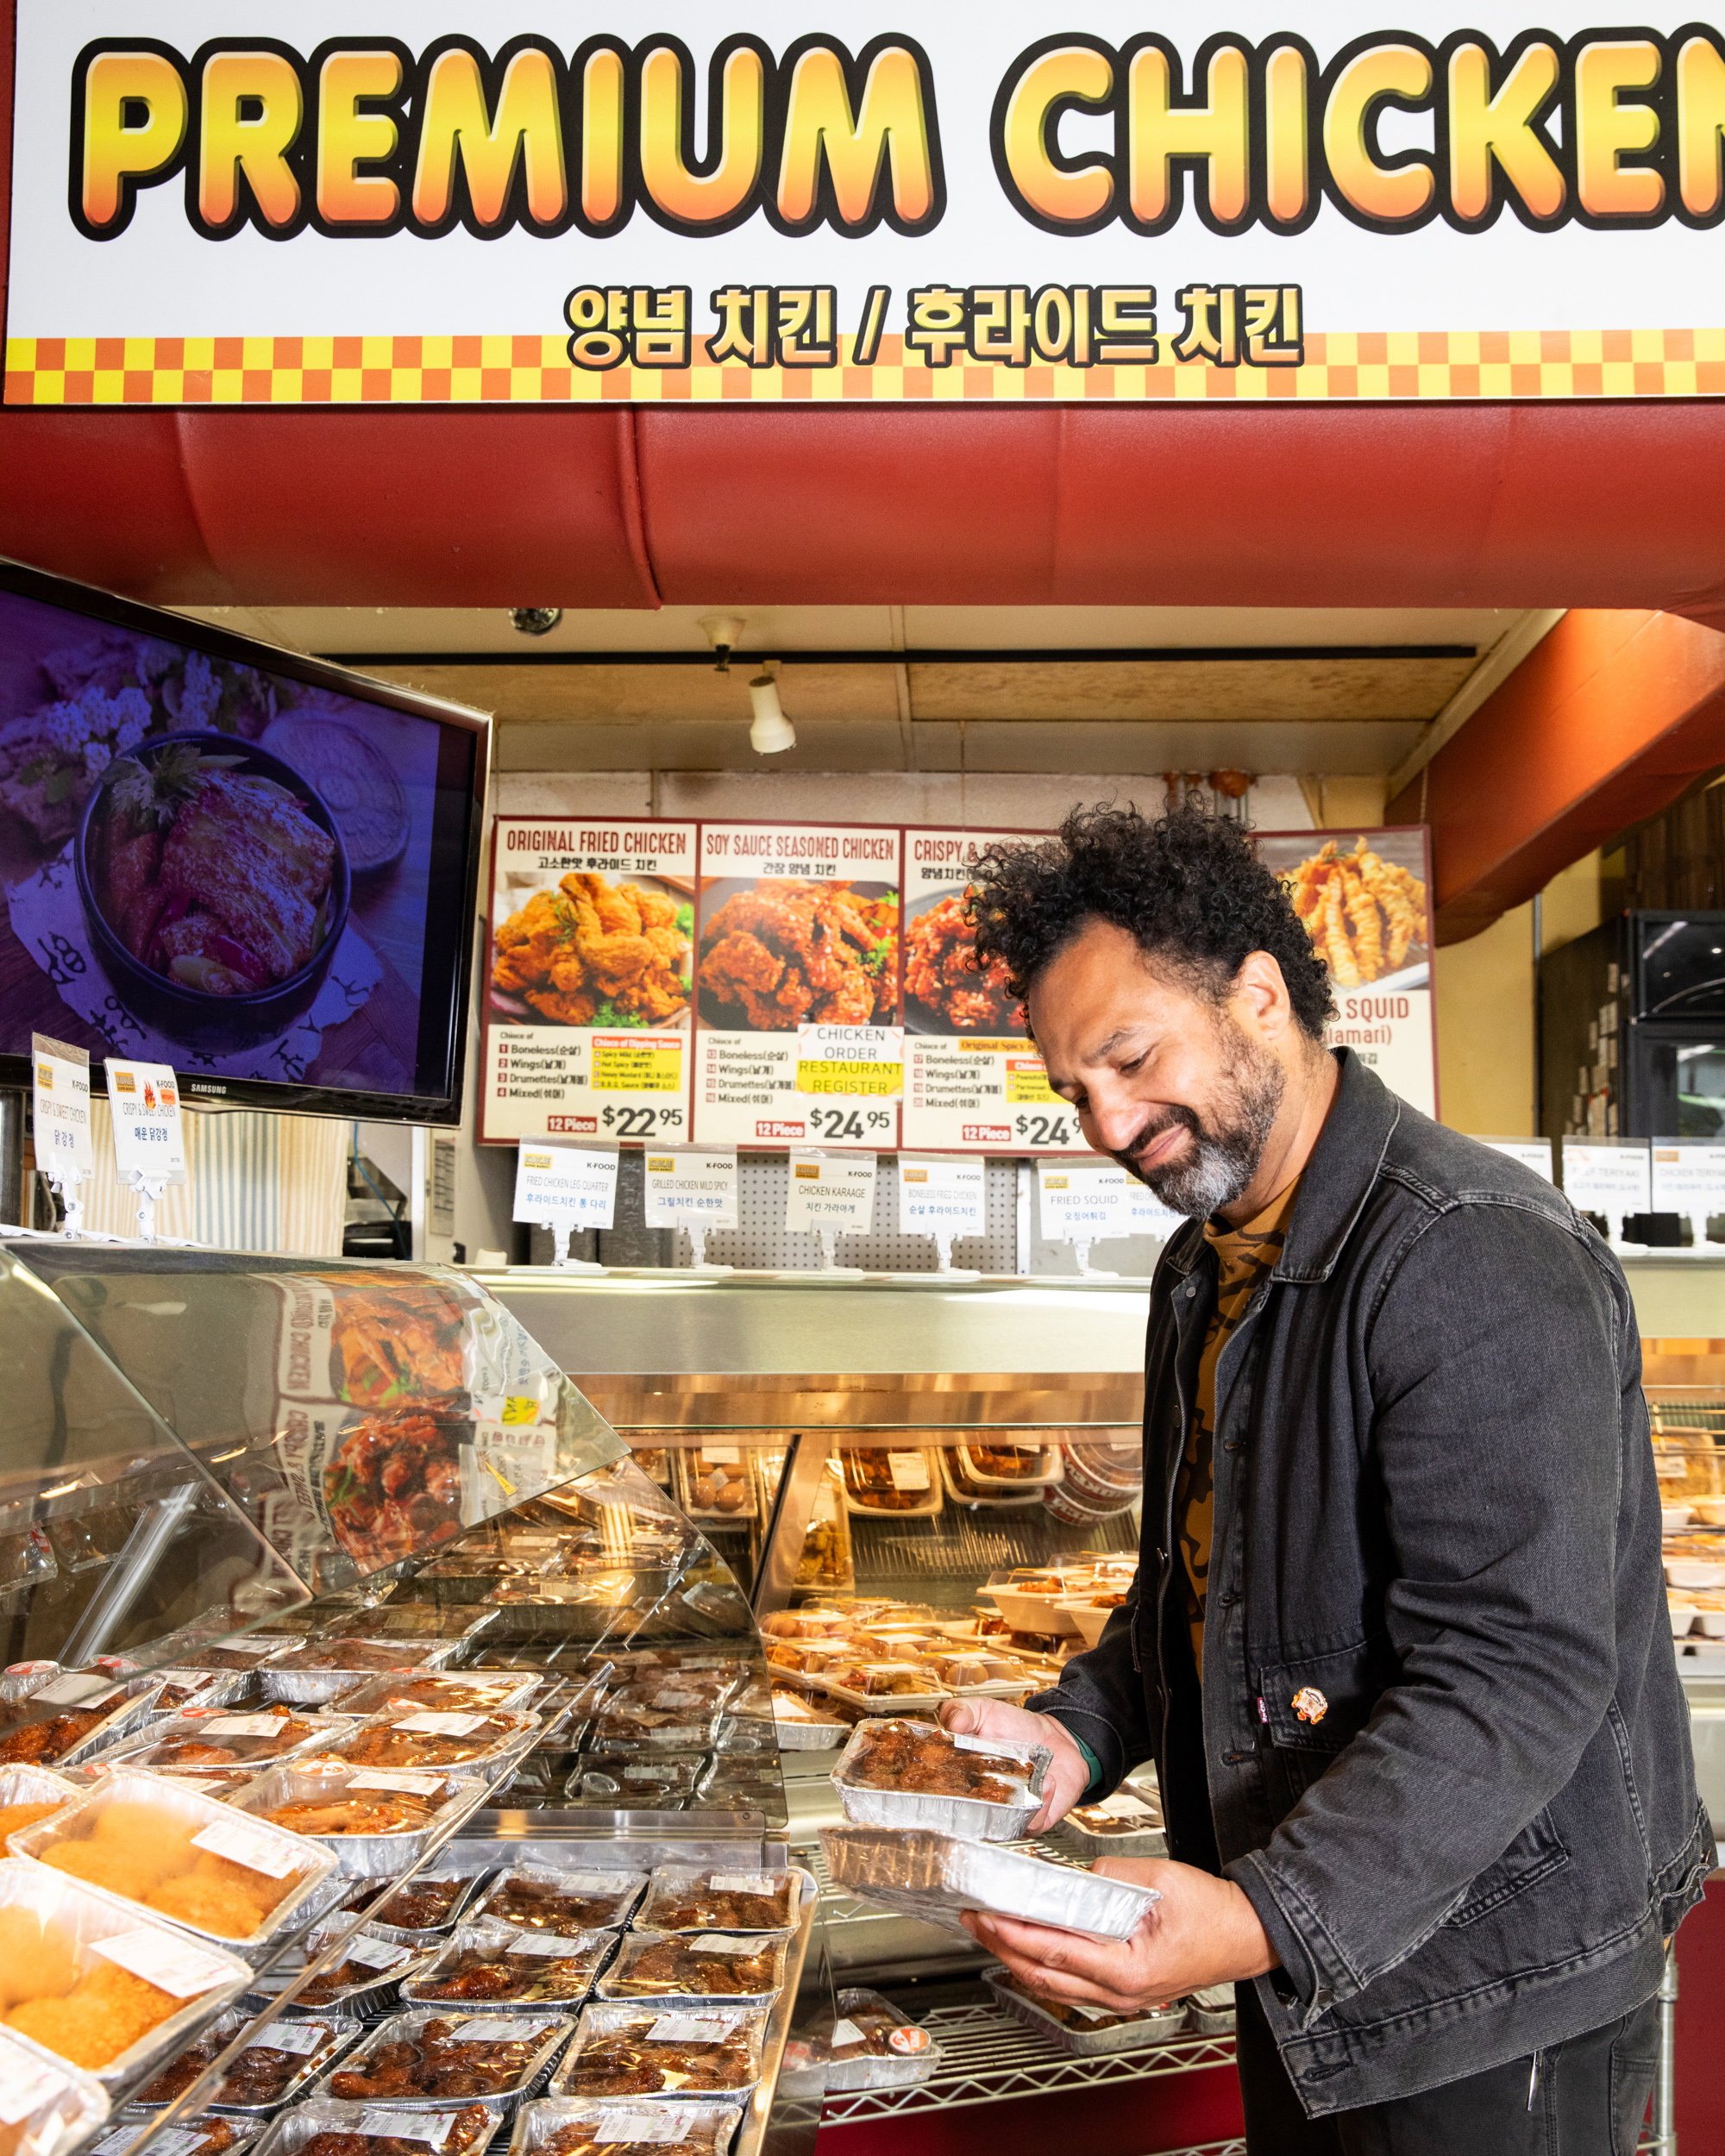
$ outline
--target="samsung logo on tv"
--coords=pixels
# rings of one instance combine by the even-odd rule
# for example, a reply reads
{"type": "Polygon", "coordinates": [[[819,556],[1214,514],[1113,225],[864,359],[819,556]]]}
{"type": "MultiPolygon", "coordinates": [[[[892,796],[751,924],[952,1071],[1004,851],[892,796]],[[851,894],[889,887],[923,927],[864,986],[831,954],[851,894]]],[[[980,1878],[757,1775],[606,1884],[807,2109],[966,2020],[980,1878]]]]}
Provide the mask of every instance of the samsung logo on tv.
{"type": "Polygon", "coordinates": [[[189,1093],[223,1096],[228,1090],[225,1085],[192,1080],[185,1082],[184,1089],[189,1093]]]}

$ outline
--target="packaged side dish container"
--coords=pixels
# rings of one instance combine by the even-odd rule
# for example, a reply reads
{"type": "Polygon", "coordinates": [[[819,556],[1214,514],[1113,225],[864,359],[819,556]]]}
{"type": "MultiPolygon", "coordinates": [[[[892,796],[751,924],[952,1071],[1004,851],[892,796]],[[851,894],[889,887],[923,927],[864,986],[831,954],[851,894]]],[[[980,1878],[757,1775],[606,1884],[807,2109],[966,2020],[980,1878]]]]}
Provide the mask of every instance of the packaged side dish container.
{"type": "Polygon", "coordinates": [[[911,2021],[879,1992],[864,1987],[839,1990],[835,2000],[837,2017],[821,2037],[821,2067],[828,2093],[847,2093],[880,2088],[913,2085],[929,2079],[939,2068],[943,2054],[925,2029],[911,2021]],[[887,2048],[882,2052],[864,2047],[871,2033],[882,2034],[887,2048]]]}
{"type": "Polygon", "coordinates": [[[1181,2004],[1126,2018],[1114,2017],[1100,2009],[1081,2009],[1062,2001],[1065,2019],[1018,1990],[1005,1970],[990,1966],[982,1972],[1000,2010],[1074,2055],[1088,2057],[1133,2051],[1169,2041],[1183,2031],[1187,2020],[1186,2008],[1181,2004]]]}
{"type": "Polygon", "coordinates": [[[85,2142],[109,2117],[108,2097],[95,2078],[63,2062],[51,2063],[0,2028],[0,2089],[6,2101],[0,2124],[16,2132],[8,2143],[9,2156],[59,2156],[85,2142]]]}
{"type": "MultiPolygon", "coordinates": [[[[960,1738],[948,1740],[977,1766],[1020,1793],[1013,1802],[870,1785],[856,1780],[855,1769],[891,1721],[860,1722],[830,1776],[846,1819],[853,1824],[888,1828],[926,1828],[944,1835],[990,1843],[1021,1839],[1041,1806],[1041,1792],[1052,1755],[1046,1747],[1017,1745],[994,1739],[960,1738]]],[[[944,1734],[932,1724],[912,1720],[900,1726],[937,1741],[944,1734]]]]}
{"type": "Polygon", "coordinates": [[[332,2134],[357,2140],[365,2156],[369,2156],[369,2143],[380,2140],[425,2140],[430,2156],[480,2156],[505,2122],[505,2106],[478,2098],[423,2103],[416,2109],[388,2108],[378,2103],[345,2103],[316,2096],[280,2115],[254,2145],[249,2156],[294,2156],[319,2135],[332,2134]]]}

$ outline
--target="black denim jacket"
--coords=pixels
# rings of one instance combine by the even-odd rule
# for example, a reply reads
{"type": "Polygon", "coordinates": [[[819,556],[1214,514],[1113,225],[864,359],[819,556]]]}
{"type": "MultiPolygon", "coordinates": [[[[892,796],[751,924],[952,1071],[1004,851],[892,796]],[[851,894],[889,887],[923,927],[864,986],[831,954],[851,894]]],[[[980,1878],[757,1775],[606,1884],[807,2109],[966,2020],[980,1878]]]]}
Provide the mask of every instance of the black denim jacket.
{"type": "MultiPolygon", "coordinates": [[[[1630,2009],[1658,1986],[1665,1939],[1698,1896],[1714,1846],[1694,1785],[1686,1706],[1676,1670],[1661,1571],[1659,1505],[1630,1294],[1608,1249],[1553,1188],[1510,1160],[1416,1113],[1344,1050],[1336,1101],[1303,1178],[1282,1258],[1223,1351],[1217,1374],[1214,1526],[1204,1634],[1204,1764],[1222,1869],[1249,1895],[1284,1965],[1258,1990],[1300,2100],[1313,2116],[1413,2093],[1550,2046],[1630,2009]]],[[[1097,1756],[1108,1788],[1146,1758],[1165,1763],[1167,1700],[1159,1644],[1171,1584],[1173,1482],[1215,1271],[1197,1223],[1170,1241],[1152,1284],[1147,1340],[1144,1526],[1136,1587],[1097,1645],[1030,1705],[1058,1716],[1097,1756]]]]}

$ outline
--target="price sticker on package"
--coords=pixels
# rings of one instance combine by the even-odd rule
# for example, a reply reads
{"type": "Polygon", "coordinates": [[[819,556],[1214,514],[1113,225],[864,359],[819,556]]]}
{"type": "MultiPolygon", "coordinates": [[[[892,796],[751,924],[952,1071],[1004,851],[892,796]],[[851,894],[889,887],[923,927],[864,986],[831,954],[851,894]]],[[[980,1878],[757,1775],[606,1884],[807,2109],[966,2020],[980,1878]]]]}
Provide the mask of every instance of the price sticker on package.
{"type": "Polygon", "coordinates": [[[348,1789],[382,1789],[427,1796],[437,1794],[446,1787],[447,1777],[436,1774],[380,1771],[354,1776],[348,1784],[348,1789]]]}
{"type": "Polygon", "coordinates": [[[872,1222],[878,1156],[871,1152],[841,1153],[812,1149],[793,1149],[790,1153],[785,1225],[788,1231],[867,1232],[872,1222]]]}
{"type": "Polygon", "coordinates": [[[174,1071],[169,1065],[141,1062],[123,1062],[110,1056],[106,1061],[106,1077],[118,1175],[122,1184],[147,1181],[163,1187],[185,1185],[187,1174],[179,1086],[174,1071]]]}
{"type": "Polygon", "coordinates": [[[1120,1792],[1101,1800],[1095,1808],[1112,1818],[1126,1820],[1156,1820],[1155,1808],[1140,1797],[1126,1792],[1120,1792]]]}
{"type": "Polygon", "coordinates": [[[426,2143],[434,2149],[442,2149],[456,2123],[459,2114],[455,2111],[439,2112],[367,2108],[348,2130],[361,2135],[426,2143]]]}
{"type": "Polygon", "coordinates": [[[888,1471],[895,1490],[907,1494],[928,1491],[932,1486],[927,1461],[919,1451],[890,1451],[888,1457],[888,1471]]]}
{"type": "Polygon", "coordinates": [[[542,1225],[560,1220],[580,1229],[612,1227],[619,1151],[616,1145],[574,1144],[551,1139],[524,1139],[519,1145],[512,1219],[542,1225]]]}
{"type": "Polygon", "coordinates": [[[346,1959],[361,1966],[381,1971],[394,1968],[411,1958],[411,1950],[405,1946],[367,1938],[361,1934],[349,1941],[346,1949],[346,1959]]]}
{"type": "Polygon", "coordinates": [[[1041,1232],[1046,1241],[1088,1243],[1127,1236],[1134,1232],[1131,1217],[1131,1179],[1118,1163],[1095,1160],[1038,1160],[1038,1176],[1041,1232]]]}
{"type": "Polygon", "coordinates": [[[247,2048],[266,2048],[309,2057],[329,2039],[329,2025],[316,2022],[296,2022],[273,2021],[248,2040],[247,2048]]]}
{"type": "Polygon", "coordinates": [[[899,1159],[899,1225],[900,1233],[959,1238],[981,1236],[986,1232],[986,1163],[982,1158],[901,1154],[899,1159]]]}
{"type": "Polygon", "coordinates": [[[714,1873],[710,1876],[709,1884],[711,1891],[762,1896],[776,1895],[785,1882],[768,1874],[758,1873],[714,1873]]]}
{"type": "Polygon", "coordinates": [[[37,1168],[63,1187],[73,1185],[95,1173],[91,1133],[88,1052],[40,1034],[32,1035],[34,1150],[37,1168]]]}
{"type": "Polygon", "coordinates": [[[488,1718],[485,1715],[451,1712],[425,1711],[410,1714],[394,1726],[398,1730],[409,1733],[463,1737],[470,1735],[485,1726],[488,1718]]]}
{"type": "Polygon", "coordinates": [[[647,2041],[654,2043],[710,2044],[722,2041],[737,2022],[737,2015],[662,2015],[655,2019],[645,2034],[647,2041]]]}
{"type": "Polygon", "coordinates": [[[201,1734],[210,1736],[271,1737],[279,1735],[286,1726],[284,1718],[261,1714],[215,1714],[202,1722],[201,1734]]]}
{"type": "Polygon", "coordinates": [[[231,1973],[228,1960],[204,1951],[188,1940],[172,1938],[154,1930],[135,1929],[89,1942],[93,1951],[175,1998],[189,1998],[225,1982],[231,1973]]]}
{"type": "Polygon", "coordinates": [[[298,1868],[301,1859],[292,1847],[285,1848],[275,1837],[236,1817],[210,1823],[192,1837],[192,1845],[271,1877],[282,1879],[298,1868]]]}
{"type": "Polygon", "coordinates": [[[738,1158],[735,1148],[648,1148],[644,1154],[644,1220],[647,1227],[705,1227],[714,1230],[735,1230],[738,1225],[738,1158]]]}
{"type": "Polygon", "coordinates": [[[658,2144],[681,2139],[684,2130],[674,2112],[668,2107],[628,2109],[602,2108],[599,2122],[588,2128],[596,2145],[608,2145],[616,2143],[658,2144]]]}

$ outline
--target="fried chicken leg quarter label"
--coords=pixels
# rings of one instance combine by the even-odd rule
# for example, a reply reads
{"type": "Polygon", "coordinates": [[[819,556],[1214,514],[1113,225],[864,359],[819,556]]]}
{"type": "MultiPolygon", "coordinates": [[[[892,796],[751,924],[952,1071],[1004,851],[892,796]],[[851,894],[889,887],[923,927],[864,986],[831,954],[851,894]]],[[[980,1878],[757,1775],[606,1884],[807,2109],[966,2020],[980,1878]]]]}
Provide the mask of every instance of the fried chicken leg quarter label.
{"type": "Polygon", "coordinates": [[[559,1136],[677,1144],[689,1137],[689,1031],[696,887],[696,825],[650,819],[500,817],[495,820],[491,939],[485,995],[481,1137],[491,1143],[559,1136]]]}
{"type": "Polygon", "coordinates": [[[230,1973],[229,1963],[185,1940],[140,1928],[90,1942],[94,1951],[151,1984],[177,1998],[191,1998],[225,1981],[230,1973]]]}
{"type": "Polygon", "coordinates": [[[218,1715],[201,1723],[199,1734],[210,1736],[271,1737],[280,1734],[286,1725],[283,1718],[267,1714],[218,1715]]]}
{"type": "Polygon", "coordinates": [[[893,1451],[888,1454],[888,1469],[894,1489],[904,1493],[926,1492],[932,1486],[927,1463],[920,1453],[893,1451]]]}
{"type": "Polygon", "coordinates": [[[714,1873],[710,1876],[709,1885],[712,1892],[766,1896],[778,1895],[786,1884],[784,1876],[776,1877],[765,1873],[714,1873]]]}
{"type": "Polygon", "coordinates": [[[396,1967],[411,1957],[411,1949],[396,1944],[367,1939],[361,1935],[351,1940],[346,1950],[346,1959],[361,1966],[382,1971],[396,1967]]]}
{"type": "Polygon", "coordinates": [[[211,1822],[191,1838],[193,1846],[235,1862],[248,1869],[273,1878],[283,1878],[299,1868],[302,1859],[291,1846],[285,1846],[280,1839],[236,1817],[211,1822]]]}

